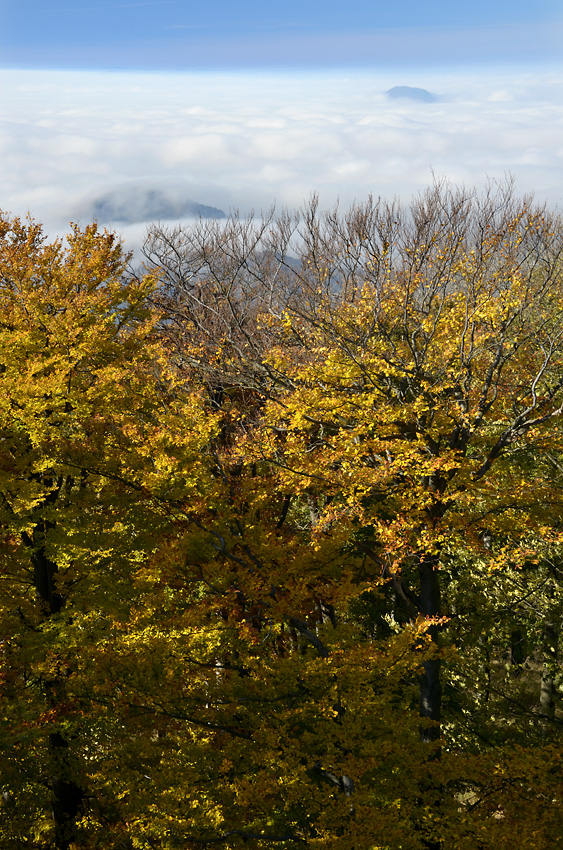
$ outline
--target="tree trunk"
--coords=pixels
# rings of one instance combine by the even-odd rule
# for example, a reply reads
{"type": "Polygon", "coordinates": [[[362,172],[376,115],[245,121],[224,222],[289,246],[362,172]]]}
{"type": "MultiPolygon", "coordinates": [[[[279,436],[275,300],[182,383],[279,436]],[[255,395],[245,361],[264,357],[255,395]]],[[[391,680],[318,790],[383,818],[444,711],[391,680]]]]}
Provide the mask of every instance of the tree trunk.
{"type": "Polygon", "coordinates": [[[49,750],[51,765],[52,803],[52,813],[55,825],[55,847],[59,850],[68,850],[76,838],[76,819],[79,813],[84,796],[84,792],[72,775],[72,771],[69,761],[69,744],[67,739],[58,732],[49,734],[49,750]]]}
{"type": "MultiPolygon", "coordinates": [[[[419,729],[421,742],[428,743],[439,740],[440,734],[442,691],[440,672],[441,663],[439,658],[430,658],[422,662],[423,672],[419,678],[420,708],[420,717],[433,721],[430,725],[421,725],[419,729]]],[[[426,617],[436,617],[440,615],[441,604],[438,571],[438,560],[436,556],[422,556],[419,562],[419,577],[420,589],[418,603],[420,614],[426,617]]],[[[433,786],[431,782],[427,787],[422,783],[421,788],[424,792],[425,807],[430,804],[435,818],[439,821],[442,792],[441,785],[433,786]],[[429,795],[435,799],[429,804],[429,795]]],[[[444,850],[442,840],[424,836],[422,840],[425,850],[444,850]]],[[[433,624],[428,630],[433,642],[437,644],[439,626],[433,624]]],[[[429,760],[439,759],[441,755],[439,745],[429,756],[429,760]]]]}
{"type": "Polygon", "coordinates": [[[555,715],[555,694],[554,671],[557,660],[557,635],[555,626],[553,622],[545,622],[543,628],[543,666],[540,687],[540,707],[542,715],[545,719],[552,719],[555,715]]]}
{"type": "Polygon", "coordinates": [[[56,591],[55,582],[55,577],[57,570],[57,565],[46,556],[42,547],[33,552],[31,559],[34,569],[34,584],[38,597],[47,605],[50,614],[55,614],[60,612],[63,602],[62,596],[56,591]]]}
{"type": "MultiPolygon", "coordinates": [[[[51,809],[55,827],[55,850],[69,850],[76,838],[76,821],[85,795],[83,789],[76,779],[71,763],[68,737],[56,730],[48,735],[48,748],[50,764],[51,809]]],[[[60,613],[64,603],[64,597],[57,591],[56,582],[57,565],[47,557],[43,543],[46,529],[39,525],[31,540],[26,534],[25,543],[35,548],[30,558],[34,569],[34,584],[38,597],[45,606],[49,617],[60,613]]],[[[64,699],[65,690],[64,671],[60,671],[45,683],[47,699],[50,708],[56,710],[64,699]]]]}
{"type": "Polygon", "coordinates": [[[511,670],[514,675],[518,677],[521,673],[525,659],[525,651],[524,636],[521,629],[518,628],[511,631],[510,640],[510,660],[511,670]]]}
{"type": "MultiPolygon", "coordinates": [[[[420,716],[435,722],[429,726],[421,726],[420,733],[422,741],[433,741],[438,739],[440,735],[440,728],[442,691],[440,675],[440,659],[432,658],[422,662],[423,672],[419,679],[420,701],[420,716]]],[[[419,564],[419,576],[420,584],[419,607],[420,612],[423,616],[432,617],[440,616],[440,590],[437,569],[437,559],[433,557],[422,557],[419,564]]],[[[434,625],[429,628],[429,634],[436,643],[440,627],[434,625]]]]}

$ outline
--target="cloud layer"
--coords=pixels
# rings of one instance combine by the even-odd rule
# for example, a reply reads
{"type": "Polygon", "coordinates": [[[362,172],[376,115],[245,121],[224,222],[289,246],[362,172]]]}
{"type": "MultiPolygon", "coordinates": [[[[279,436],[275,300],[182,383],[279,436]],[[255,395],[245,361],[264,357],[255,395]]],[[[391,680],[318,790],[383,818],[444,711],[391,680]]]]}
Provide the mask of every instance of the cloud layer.
{"type": "MultiPolygon", "coordinates": [[[[237,207],[244,212],[276,205],[298,206],[315,190],[325,205],[363,199],[369,194],[408,197],[431,181],[432,173],[472,185],[513,172],[520,192],[531,191],[555,205],[563,201],[563,72],[417,73],[411,69],[407,72],[370,73],[152,74],[106,72],[0,71],[0,83],[6,93],[0,131],[0,207],[20,215],[29,211],[52,231],[60,232],[72,218],[83,217],[93,199],[123,189],[133,205],[150,190],[226,209],[237,207]],[[390,99],[384,92],[396,85],[423,87],[438,97],[430,103],[390,99]]],[[[131,210],[130,222],[147,216],[147,210],[131,210]]]]}

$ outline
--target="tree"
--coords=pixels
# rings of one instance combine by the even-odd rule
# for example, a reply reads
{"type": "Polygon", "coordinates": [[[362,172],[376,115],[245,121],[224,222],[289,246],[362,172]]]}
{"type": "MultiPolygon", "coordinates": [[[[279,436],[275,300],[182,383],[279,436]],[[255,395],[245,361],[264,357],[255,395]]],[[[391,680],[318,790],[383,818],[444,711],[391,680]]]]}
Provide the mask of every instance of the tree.
{"type": "Polygon", "coordinates": [[[2,618],[5,712],[2,737],[11,756],[5,761],[2,776],[7,817],[2,846],[19,846],[28,841],[65,850],[77,840],[79,818],[100,806],[104,817],[104,799],[98,799],[92,778],[121,733],[117,718],[105,719],[86,665],[91,645],[104,649],[112,624],[129,618],[129,608],[143,587],[136,574],[155,545],[155,524],[164,536],[168,521],[160,503],[174,491],[174,460],[190,454],[190,474],[198,476],[201,463],[197,455],[206,436],[206,424],[186,435],[176,434],[173,450],[166,434],[167,422],[181,416],[183,423],[197,423],[198,411],[195,397],[175,397],[163,413],[169,393],[161,391],[167,369],[150,337],[155,320],[147,301],[155,286],[155,277],[132,278],[125,275],[127,258],[113,235],[99,233],[95,226],[71,231],[66,249],[59,240],[46,245],[39,226],[3,219],[0,228],[0,342],[1,422],[2,618]]]}
{"type": "MultiPolygon", "coordinates": [[[[267,227],[257,224],[251,264],[246,247],[236,253],[237,220],[228,228],[232,275],[226,288],[215,290],[214,315],[231,308],[232,292],[238,309],[246,310],[246,273],[253,265],[254,303],[263,307],[256,325],[269,331],[268,349],[249,346],[223,365],[232,338],[229,331],[206,335],[206,346],[216,346],[218,368],[229,370],[230,394],[221,402],[226,420],[245,423],[235,451],[227,444],[222,472],[242,494],[237,521],[247,540],[258,525],[263,531],[268,505],[276,505],[280,528],[293,519],[294,544],[305,536],[309,554],[296,556],[297,572],[309,575],[307,564],[340,564],[348,557],[348,578],[362,603],[371,592],[369,584],[386,577],[395,602],[386,613],[396,623],[425,620],[437,650],[421,657],[420,704],[422,740],[438,741],[442,708],[441,656],[448,651],[443,615],[460,644],[447,681],[447,706],[454,708],[453,692],[463,684],[476,699],[486,688],[473,662],[476,653],[502,657],[510,637],[506,632],[528,591],[502,596],[526,566],[536,599],[546,572],[559,582],[559,470],[562,400],[561,223],[544,209],[514,199],[508,186],[484,197],[438,185],[407,210],[382,204],[354,208],[343,218],[337,212],[319,216],[314,202],[304,213],[300,224],[286,216],[267,227]],[[233,361],[241,374],[259,374],[252,398],[233,377],[233,361]],[[481,613],[489,615],[494,646],[483,650],[481,613]],[[492,625],[497,611],[509,615],[504,634],[492,625]],[[483,612],[472,610],[476,593],[488,602],[483,612]],[[275,289],[272,267],[277,285],[275,304],[264,295],[275,289]],[[291,236],[295,257],[288,257],[291,236]]],[[[206,292],[208,266],[198,265],[198,241],[207,235],[197,228],[189,233],[191,268],[189,278],[176,266],[174,319],[184,330],[179,350],[197,351],[201,336],[183,303],[196,285],[206,292]]],[[[510,740],[515,721],[526,744],[531,746],[530,719],[538,730],[554,711],[529,710],[497,676],[505,725],[496,721],[494,739],[485,737],[486,748],[510,740]]],[[[308,584],[310,612],[317,603],[317,620],[357,617],[358,606],[337,590],[345,584],[341,574],[334,583],[322,569],[308,584]]],[[[505,787],[491,791],[481,774],[472,786],[467,759],[461,759],[452,787],[477,794],[473,818],[477,823],[488,794],[502,813],[510,810],[505,787]]],[[[447,717],[451,747],[470,753],[479,752],[479,725],[467,728],[467,707],[456,705],[457,717],[447,717]]],[[[554,631],[543,631],[551,671],[541,692],[553,691],[554,631]]],[[[542,748],[539,734],[535,759],[546,760],[541,787],[545,790],[553,757],[542,748]]],[[[441,799],[438,814],[445,834],[456,818],[441,799]]],[[[165,235],[181,256],[184,233],[165,235]]],[[[192,355],[190,381],[206,373],[192,355]]],[[[290,569],[285,566],[274,574],[282,587],[290,569]]],[[[158,256],[158,232],[151,233],[152,257],[158,256]]],[[[526,675],[526,690],[539,688],[539,679],[526,675]]],[[[487,821],[492,843],[503,830],[487,821]]],[[[247,543],[253,559],[262,560],[263,550],[247,543]]],[[[544,593],[541,606],[555,614],[544,593]]],[[[248,222],[241,244],[248,245],[248,222]]]]}
{"type": "MultiPolygon", "coordinates": [[[[294,534],[289,552],[281,535],[274,551],[267,522],[249,546],[239,528],[247,513],[242,494],[221,473],[218,417],[202,405],[199,389],[187,387],[154,337],[156,317],[148,303],[156,279],[124,276],[126,258],[111,235],[74,229],[65,249],[60,242],[45,244],[39,226],[5,220],[2,235],[2,418],[3,696],[6,707],[1,733],[8,757],[3,766],[3,846],[70,847],[193,846],[247,840],[293,846],[314,830],[319,847],[349,833],[351,780],[340,764],[353,738],[362,741],[362,770],[374,770],[374,715],[383,729],[390,709],[388,669],[408,671],[416,661],[410,646],[418,627],[373,655],[370,646],[335,652],[305,620],[314,597],[299,571],[309,547],[294,534]],[[357,709],[345,718],[339,702],[353,694],[357,709]],[[270,588],[274,568],[284,578],[277,590],[270,588]]],[[[397,830],[398,814],[392,807],[376,816],[383,832],[397,830]]],[[[388,765],[402,759],[405,743],[401,734],[387,752],[388,765]]],[[[385,782],[389,800],[396,792],[398,776],[385,782]]],[[[343,625],[341,641],[350,642],[350,626],[343,625]]],[[[312,562],[316,574],[326,565],[312,562]]]]}
{"type": "Polygon", "coordinates": [[[561,227],[557,218],[504,192],[484,198],[440,186],[405,209],[379,203],[321,215],[313,202],[301,215],[227,223],[150,236],[154,274],[127,275],[121,247],[107,233],[73,231],[68,246],[44,244],[35,226],[6,221],[2,249],[2,460],[4,589],[2,611],[5,717],[1,732],[10,757],[2,768],[3,845],[64,848],[307,847],[330,850],[535,847],[555,842],[561,831],[560,751],[557,667],[560,583],[561,227]]]}

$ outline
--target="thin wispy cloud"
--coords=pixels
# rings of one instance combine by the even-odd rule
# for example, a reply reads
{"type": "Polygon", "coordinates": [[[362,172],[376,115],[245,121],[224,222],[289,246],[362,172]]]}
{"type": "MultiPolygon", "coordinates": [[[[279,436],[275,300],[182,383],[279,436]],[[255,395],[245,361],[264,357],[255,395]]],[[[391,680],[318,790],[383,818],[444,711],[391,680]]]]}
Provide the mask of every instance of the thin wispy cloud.
{"type": "Polygon", "coordinates": [[[114,8],[133,8],[150,6],[154,6],[171,5],[175,3],[175,0],[150,0],[150,2],[139,2],[119,4],[115,4],[114,8]]]}
{"type": "Polygon", "coordinates": [[[84,13],[104,11],[109,11],[117,9],[127,9],[154,6],[162,6],[177,5],[177,0],[143,0],[142,2],[120,3],[113,3],[110,5],[100,3],[92,6],[71,6],[59,9],[58,12],[75,13],[84,13]]]}

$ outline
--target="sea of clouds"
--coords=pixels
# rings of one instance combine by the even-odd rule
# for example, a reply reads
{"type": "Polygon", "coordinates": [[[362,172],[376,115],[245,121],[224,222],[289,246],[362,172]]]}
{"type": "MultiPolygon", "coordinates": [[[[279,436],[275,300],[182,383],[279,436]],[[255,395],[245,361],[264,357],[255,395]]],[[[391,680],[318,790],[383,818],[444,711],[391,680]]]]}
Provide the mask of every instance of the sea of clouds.
{"type": "Polygon", "coordinates": [[[138,240],[147,223],[171,210],[171,219],[187,199],[224,210],[259,211],[272,205],[298,207],[316,190],[325,207],[338,201],[345,206],[370,194],[407,199],[432,181],[432,174],[472,186],[513,174],[518,193],[533,191],[539,199],[561,206],[563,195],[563,70],[419,71],[306,72],[162,73],[0,70],[4,106],[0,124],[0,209],[19,215],[29,212],[52,233],[64,233],[70,220],[85,223],[101,210],[112,215],[106,199],[120,197],[119,220],[101,222],[115,227],[132,243],[138,240]],[[396,85],[421,86],[437,96],[433,103],[390,99],[385,92],[396,85]],[[150,198],[161,199],[152,210],[150,198]]]}

